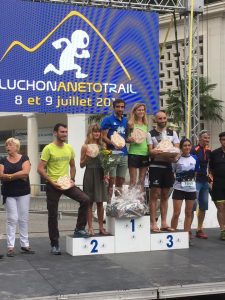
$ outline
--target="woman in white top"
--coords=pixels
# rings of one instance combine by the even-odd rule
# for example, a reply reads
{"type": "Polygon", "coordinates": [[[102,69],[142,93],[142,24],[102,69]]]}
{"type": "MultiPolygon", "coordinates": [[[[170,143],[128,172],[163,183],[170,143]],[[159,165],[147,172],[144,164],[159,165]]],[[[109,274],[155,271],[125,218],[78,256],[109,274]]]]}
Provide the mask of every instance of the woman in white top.
{"type": "Polygon", "coordinates": [[[183,138],[180,143],[181,155],[177,162],[173,164],[173,170],[175,174],[175,179],[173,195],[172,194],[173,202],[173,206],[174,210],[171,222],[171,228],[176,229],[178,224],[178,220],[181,210],[183,200],[185,200],[185,210],[184,231],[189,232],[189,237],[191,240],[191,234],[192,210],[196,196],[196,184],[195,179],[196,173],[199,168],[199,162],[196,156],[190,154],[191,149],[192,145],[190,140],[186,138],[183,138]]]}

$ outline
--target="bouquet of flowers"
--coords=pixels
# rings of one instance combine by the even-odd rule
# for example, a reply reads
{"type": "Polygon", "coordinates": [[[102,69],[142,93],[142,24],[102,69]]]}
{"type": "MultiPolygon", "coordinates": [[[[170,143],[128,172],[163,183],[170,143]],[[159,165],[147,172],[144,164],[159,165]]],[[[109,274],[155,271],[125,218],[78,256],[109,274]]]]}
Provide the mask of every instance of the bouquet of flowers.
{"type": "Polygon", "coordinates": [[[144,193],[140,191],[141,190],[137,187],[132,187],[134,188],[128,188],[127,190],[123,189],[121,194],[113,199],[112,198],[112,202],[107,204],[106,209],[106,215],[109,216],[117,218],[134,218],[143,216],[148,212],[148,208],[146,204],[145,203],[144,193]]]}
{"type": "Polygon", "coordinates": [[[109,173],[113,168],[115,164],[116,159],[117,158],[113,157],[112,152],[111,150],[110,150],[105,149],[101,150],[99,154],[100,162],[101,165],[104,171],[104,179],[105,183],[108,183],[109,177],[109,173]]]}

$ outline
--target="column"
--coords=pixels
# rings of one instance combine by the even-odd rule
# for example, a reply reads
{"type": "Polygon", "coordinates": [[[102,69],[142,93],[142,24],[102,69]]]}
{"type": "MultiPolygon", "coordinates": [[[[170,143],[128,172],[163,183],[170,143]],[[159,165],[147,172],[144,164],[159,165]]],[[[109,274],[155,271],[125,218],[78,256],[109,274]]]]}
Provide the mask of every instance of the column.
{"type": "Polygon", "coordinates": [[[77,186],[78,185],[82,185],[83,183],[83,179],[84,171],[85,170],[80,168],[80,154],[81,148],[84,143],[86,136],[86,115],[84,114],[69,114],[67,115],[68,127],[68,143],[71,144],[75,152],[76,175],[75,181],[77,186]]]}
{"type": "Polygon", "coordinates": [[[38,127],[36,115],[35,113],[29,113],[22,115],[26,117],[27,117],[27,153],[30,159],[31,165],[30,179],[31,187],[31,194],[34,196],[39,194],[40,188],[40,177],[38,173],[37,172],[37,168],[39,160],[39,156],[38,131],[38,127]]]}

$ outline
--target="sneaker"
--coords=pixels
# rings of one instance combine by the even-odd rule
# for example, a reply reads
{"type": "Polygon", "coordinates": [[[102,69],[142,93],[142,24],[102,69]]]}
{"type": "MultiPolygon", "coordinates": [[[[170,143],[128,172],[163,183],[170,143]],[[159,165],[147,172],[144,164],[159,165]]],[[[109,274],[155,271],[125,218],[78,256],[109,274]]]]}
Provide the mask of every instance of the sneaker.
{"type": "Polygon", "coordinates": [[[4,256],[5,255],[0,254],[0,258],[1,260],[4,256]]]}
{"type": "Polygon", "coordinates": [[[35,251],[33,250],[29,247],[21,247],[21,253],[24,254],[35,254],[35,251]]]}
{"type": "Polygon", "coordinates": [[[61,255],[61,251],[59,247],[60,246],[52,246],[51,250],[51,254],[56,255],[61,255]]]}
{"type": "Polygon", "coordinates": [[[204,230],[199,230],[197,231],[196,232],[196,237],[202,239],[208,239],[208,235],[207,234],[202,231],[204,230]]]}
{"type": "Polygon", "coordinates": [[[225,240],[225,230],[221,230],[220,238],[221,240],[225,240]]]}
{"type": "Polygon", "coordinates": [[[189,239],[189,247],[194,246],[194,243],[192,239],[189,239]]]}
{"type": "Polygon", "coordinates": [[[92,236],[87,232],[85,230],[81,230],[75,229],[73,237],[76,238],[88,238],[92,236]]]}

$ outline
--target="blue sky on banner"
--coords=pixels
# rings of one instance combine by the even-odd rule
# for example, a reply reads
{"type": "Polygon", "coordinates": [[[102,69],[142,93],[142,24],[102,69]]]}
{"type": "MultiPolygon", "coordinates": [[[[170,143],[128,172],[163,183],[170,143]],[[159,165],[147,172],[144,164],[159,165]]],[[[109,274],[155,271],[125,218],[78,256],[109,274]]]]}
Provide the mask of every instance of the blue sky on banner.
{"type": "Polygon", "coordinates": [[[143,12],[139,11],[77,6],[48,3],[29,2],[18,0],[8,0],[1,3],[0,20],[0,111],[42,112],[61,113],[108,113],[114,99],[122,97],[126,102],[128,112],[135,102],[144,102],[147,107],[148,113],[155,113],[159,108],[159,36],[158,15],[153,12],[143,12]]]}

